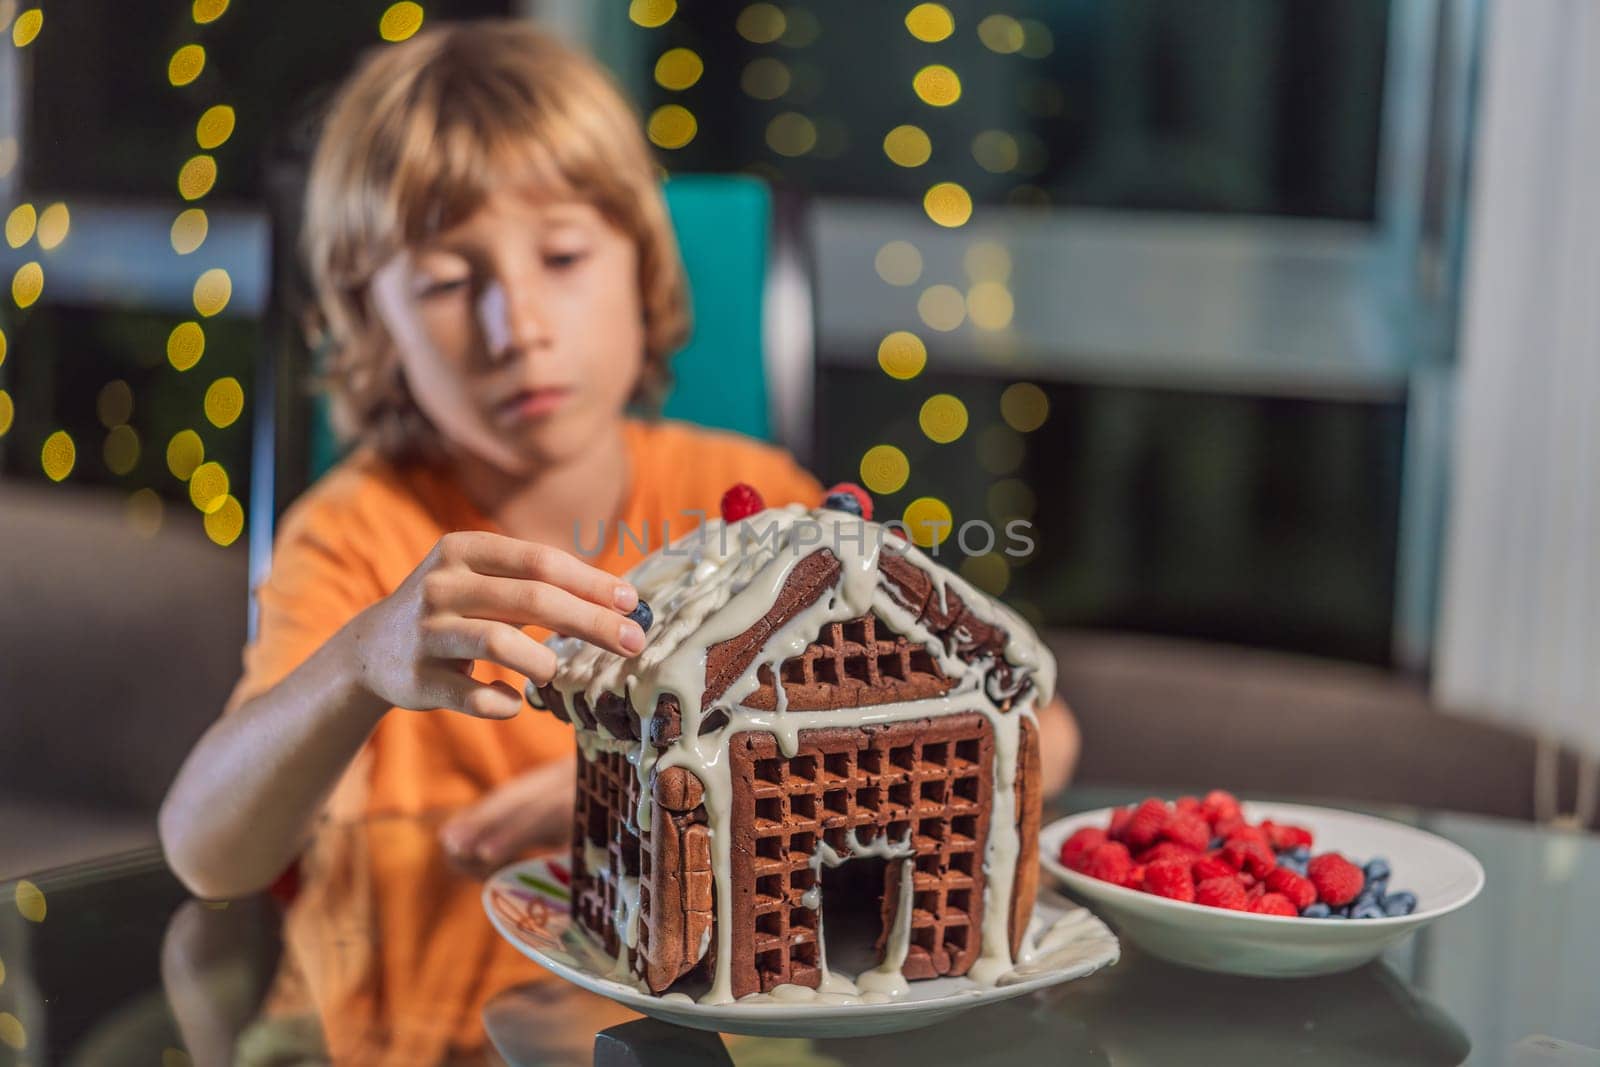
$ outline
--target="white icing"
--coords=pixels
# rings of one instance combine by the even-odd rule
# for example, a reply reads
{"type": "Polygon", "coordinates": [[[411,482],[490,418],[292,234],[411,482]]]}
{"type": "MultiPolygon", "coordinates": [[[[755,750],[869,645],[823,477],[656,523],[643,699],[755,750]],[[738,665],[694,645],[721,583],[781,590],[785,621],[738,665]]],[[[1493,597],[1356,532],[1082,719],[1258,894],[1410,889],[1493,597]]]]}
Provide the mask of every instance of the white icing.
{"type": "MultiPolygon", "coordinates": [[[[642,737],[660,696],[671,694],[679,703],[682,736],[662,754],[651,744],[617,739],[604,727],[576,730],[585,759],[601,751],[624,751],[638,776],[640,801],[634,816],[641,836],[649,835],[651,771],[683,766],[703,783],[712,851],[718,965],[705,1003],[732,1001],[731,772],[727,746],[735,734],[750,730],[769,731],[786,757],[796,754],[802,729],[896,722],[976,710],[988,719],[994,736],[993,796],[983,865],[985,902],[979,955],[968,976],[991,985],[1013,968],[1009,942],[1009,905],[1019,852],[1014,791],[1022,723],[1055,691],[1055,661],[1022,619],[903,541],[885,549],[886,528],[842,512],[789,505],[729,525],[716,518],[641,562],[625,576],[654,610],[656,621],[640,654],[627,658],[569,637],[549,641],[561,662],[552,684],[569,710],[579,692],[592,709],[606,692],[623,696],[642,737]],[[927,699],[818,712],[788,712],[783,686],[776,684],[776,710],[753,710],[742,703],[760,687],[763,666],[777,676],[781,662],[800,654],[827,623],[859,617],[870,610],[914,644],[923,644],[954,684],[943,696],[927,699]],[[994,660],[965,661],[920,622],[893,583],[879,578],[879,551],[900,551],[929,578],[942,607],[953,590],[976,618],[1007,632],[1003,653],[1017,683],[1032,682],[1005,713],[982,685],[994,660]],[[818,548],[828,548],[842,565],[836,584],[767,638],[760,651],[710,708],[702,708],[707,648],[742,633],[769,612],[795,565],[818,548]],[[714,709],[728,715],[725,725],[701,735],[701,724],[714,709]]],[[[866,991],[824,970],[825,988],[814,996],[887,996],[888,978],[866,991]]],[[[618,915],[623,957],[637,942],[637,885],[627,911],[619,897],[618,915]]],[[[910,906],[898,907],[888,950],[903,962],[909,936],[910,906]]],[[[859,850],[852,834],[852,853],[892,847],[884,835],[859,850]]],[[[813,889],[803,902],[809,907],[821,905],[820,891],[813,889]]],[[[902,882],[902,897],[910,892],[910,875],[902,882]]],[[[958,627],[952,638],[970,637],[958,627]]]]}

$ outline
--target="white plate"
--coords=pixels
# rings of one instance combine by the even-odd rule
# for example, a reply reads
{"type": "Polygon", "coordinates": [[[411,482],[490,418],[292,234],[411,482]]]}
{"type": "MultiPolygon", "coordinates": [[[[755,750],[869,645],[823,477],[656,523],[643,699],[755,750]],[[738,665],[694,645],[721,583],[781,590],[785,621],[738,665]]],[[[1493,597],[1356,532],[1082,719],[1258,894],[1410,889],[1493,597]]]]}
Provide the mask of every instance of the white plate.
{"type": "Polygon", "coordinates": [[[725,1004],[701,1004],[685,998],[660,998],[610,976],[614,962],[570,918],[569,874],[564,860],[545,856],[511,865],[488,879],[482,894],[484,908],[498,932],[531,959],[568,981],[646,1015],[695,1029],[764,1036],[845,1037],[897,1032],[931,1025],[957,1014],[1088,975],[1116,961],[1121,953],[1115,937],[1099,919],[1044,887],[1033,916],[1038,929],[1057,929],[1048,953],[1004,976],[996,986],[983,986],[965,977],[912,981],[906,996],[887,1003],[780,1002],[760,995],[725,1004]]]}
{"type": "Polygon", "coordinates": [[[1359,864],[1379,855],[1390,861],[1392,891],[1410,890],[1417,895],[1418,909],[1410,916],[1376,919],[1312,919],[1259,915],[1181,902],[1114,885],[1065,868],[1058,861],[1061,845],[1074,832],[1086,826],[1107,827],[1112,808],[1086,812],[1053,822],[1041,831],[1040,852],[1043,865],[1060,883],[1146,952],[1170,961],[1205,970],[1246,976],[1295,977],[1336,973],[1360,966],[1415,930],[1469,903],[1484,886],[1483,868],[1469,852],[1433,834],[1379,818],[1341,810],[1277,803],[1244,803],[1244,816],[1252,825],[1266,819],[1305,827],[1315,835],[1313,854],[1336,850],[1359,864]]]}

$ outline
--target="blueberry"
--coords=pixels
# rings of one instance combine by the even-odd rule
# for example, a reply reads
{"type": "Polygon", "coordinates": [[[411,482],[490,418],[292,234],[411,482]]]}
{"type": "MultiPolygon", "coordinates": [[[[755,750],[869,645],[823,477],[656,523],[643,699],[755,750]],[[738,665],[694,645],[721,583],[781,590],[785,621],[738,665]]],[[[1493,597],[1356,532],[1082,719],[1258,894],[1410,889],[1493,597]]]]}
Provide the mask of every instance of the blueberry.
{"type": "Polygon", "coordinates": [[[1331,917],[1331,910],[1327,904],[1319,901],[1306,906],[1301,912],[1301,916],[1307,918],[1327,918],[1331,917]]]}
{"type": "Polygon", "coordinates": [[[1309,846],[1302,845],[1295,847],[1289,851],[1290,855],[1303,865],[1309,863],[1311,856],[1311,850],[1309,846]]]}
{"type": "Polygon", "coordinates": [[[653,612],[647,601],[640,597],[635,608],[626,616],[637,623],[643,631],[648,632],[653,623],[653,612]]]}
{"type": "Polygon", "coordinates": [[[1362,891],[1363,896],[1370,895],[1381,899],[1387,895],[1388,877],[1369,878],[1366,882],[1362,891]]]}
{"type": "Polygon", "coordinates": [[[1222,847],[1225,842],[1221,836],[1212,838],[1207,848],[1214,850],[1222,847]]]}
{"type": "Polygon", "coordinates": [[[1391,873],[1391,869],[1387,860],[1382,857],[1377,857],[1370,860],[1366,865],[1364,871],[1367,880],[1387,879],[1391,873]]]}
{"type": "Polygon", "coordinates": [[[1409,915],[1414,911],[1417,905],[1417,900],[1415,894],[1409,891],[1399,891],[1388,896],[1384,902],[1384,913],[1390,917],[1409,915]]]}
{"type": "Polygon", "coordinates": [[[847,492],[835,492],[827,495],[821,504],[825,508],[843,511],[860,517],[864,514],[860,501],[855,494],[847,492]]]}
{"type": "Polygon", "coordinates": [[[1288,853],[1277,856],[1277,865],[1303,877],[1306,875],[1307,865],[1304,860],[1298,860],[1288,853]]]}
{"type": "Polygon", "coordinates": [[[1332,913],[1330,917],[1336,918],[1347,919],[1351,917],[1352,911],[1352,905],[1346,905],[1339,908],[1333,909],[1332,913]]]}
{"type": "Polygon", "coordinates": [[[1383,907],[1375,901],[1369,900],[1357,901],[1351,912],[1351,919],[1369,919],[1384,918],[1386,913],[1383,907]]]}

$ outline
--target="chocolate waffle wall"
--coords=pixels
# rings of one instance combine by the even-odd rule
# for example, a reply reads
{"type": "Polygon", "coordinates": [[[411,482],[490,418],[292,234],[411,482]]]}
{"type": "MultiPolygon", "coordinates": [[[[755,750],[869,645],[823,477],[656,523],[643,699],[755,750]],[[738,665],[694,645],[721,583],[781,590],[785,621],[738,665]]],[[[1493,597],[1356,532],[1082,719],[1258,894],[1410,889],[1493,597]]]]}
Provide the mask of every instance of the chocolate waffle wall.
{"type": "MultiPolygon", "coordinates": [[[[810,860],[820,840],[844,857],[852,828],[863,843],[885,832],[895,842],[910,836],[914,859],[911,943],[902,972],[908,980],[966,973],[980,951],[983,898],[983,857],[989,827],[993,758],[992,729],[982,713],[968,713],[889,724],[803,730],[795,758],[783,759],[771,734],[745,731],[731,739],[734,913],[732,976],[734,996],[769,990],[784,982],[815,987],[820,979],[817,912],[805,906],[801,897],[816,883],[810,860]]],[[[901,864],[888,863],[885,912],[896,906],[901,864]]]]}
{"type": "Polygon", "coordinates": [[[759,687],[741,703],[756,710],[773,710],[776,706],[776,683],[781,682],[785,691],[787,709],[797,711],[833,710],[928,698],[946,693],[953,686],[927,648],[893,632],[870,611],[858,618],[825,624],[817,639],[800,654],[781,663],[776,681],[769,665],[758,669],[759,687]]]}
{"type": "Polygon", "coordinates": [[[622,752],[600,751],[590,760],[578,753],[573,846],[573,910],[581,923],[603,941],[606,952],[615,956],[621,943],[614,919],[618,902],[619,875],[641,876],[641,855],[640,839],[628,823],[627,814],[635,810],[638,799],[637,775],[622,752]],[[608,869],[604,871],[589,870],[584,841],[606,852],[608,869]]]}

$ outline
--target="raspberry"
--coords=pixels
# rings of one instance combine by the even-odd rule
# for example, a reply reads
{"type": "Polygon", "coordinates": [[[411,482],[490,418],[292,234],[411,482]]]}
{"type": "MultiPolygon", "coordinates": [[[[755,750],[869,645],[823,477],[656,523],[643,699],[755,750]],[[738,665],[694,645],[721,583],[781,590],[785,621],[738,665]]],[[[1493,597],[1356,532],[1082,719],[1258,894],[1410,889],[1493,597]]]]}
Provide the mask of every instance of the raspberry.
{"type": "Polygon", "coordinates": [[[1108,840],[1105,830],[1095,827],[1084,827],[1075,832],[1063,843],[1060,853],[1060,861],[1063,866],[1075,871],[1082,871],[1086,866],[1089,855],[1108,840]]]}
{"type": "Polygon", "coordinates": [[[1286,851],[1298,847],[1310,847],[1313,843],[1313,834],[1308,830],[1302,827],[1274,823],[1269,820],[1263,822],[1260,827],[1265,833],[1271,847],[1279,851],[1286,851]]]}
{"type": "Polygon", "coordinates": [[[765,508],[763,499],[757,490],[745,483],[737,483],[725,492],[721,498],[720,507],[721,516],[725,522],[732,523],[758,513],[765,508]]]}
{"type": "Polygon", "coordinates": [[[1215,836],[1224,840],[1248,826],[1241,815],[1229,814],[1221,817],[1212,822],[1212,831],[1215,836]]]}
{"type": "Polygon", "coordinates": [[[1218,820],[1225,817],[1234,818],[1243,818],[1239,802],[1231,793],[1220,790],[1214,790],[1207,794],[1201,803],[1202,815],[1215,827],[1218,820]]]}
{"type": "Polygon", "coordinates": [[[1156,798],[1148,798],[1139,804],[1125,828],[1121,839],[1131,848],[1143,849],[1155,843],[1168,817],[1168,810],[1164,802],[1156,798]]]}
{"type": "Polygon", "coordinates": [[[872,500],[866,491],[856,484],[848,482],[841,482],[830,487],[826,490],[823,502],[823,507],[846,511],[856,515],[865,520],[871,520],[873,511],[872,500]]]}
{"type": "Polygon", "coordinates": [[[1127,888],[1138,890],[1142,889],[1146,875],[1146,867],[1142,864],[1134,864],[1118,884],[1127,888]]]}
{"type": "Polygon", "coordinates": [[[1265,847],[1271,847],[1270,839],[1266,831],[1260,827],[1243,825],[1232,830],[1229,834],[1225,835],[1225,840],[1248,840],[1255,841],[1265,847]]]}
{"type": "Polygon", "coordinates": [[[1187,848],[1171,841],[1162,841],[1134,856],[1137,862],[1147,864],[1168,860],[1176,860],[1182,862],[1187,868],[1200,851],[1187,848]]]}
{"type": "Polygon", "coordinates": [[[1237,875],[1233,867],[1219,857],[1212,855],[1206,855],[1197,858],[1190,864],[1193,876],[1197,883],[1203,880],[1215,878],[1233,878],[1237,875]]]}
{"type": "Polygon", "coordinates": [[[1133,870],[1133,863],[1127,847],[1123,843],[1113,841],[1103,844],[1090,853],[1084,872],[1091,877],[1121,885],[1133,870]]]}
{"type": "Polygon", "coordinates": [[[1263,878],[1276,868],[1276,861],[1271,851],[1265,844],[1250,838],[1233,837],[1226,842],[1221,851],[1221,856],[1224,861],[1239,870],[1245,871],[1258,878],[1263,878]]]}
{"type": "Polygon", "coordinates": [[[1191,795],[1179,796],[1174,803],[1175,810],[1183,813],[1203,816],[1200,799],[1191,795]]]}
{"type": "Polygon", "coordinates": [[[1251,905],[1250,909],[1253,913],[1293,917],[1298,917],[1298,909],[1287,896],[1274,892],[1268,892],[1263,895],[1251,905]]]}
{"type": "Polygon", "coordinates": [[[1246,891],[1235,878],[1228,878],[1210,878],[1199,882],[1195,888],[1195,902],[1204,905],[1232,910],[1247,910],[1246,891]]]}
{"type": "Polygon", "coordinates": [[[1130,807],[1114,809],[1111,814],[1107,831],[1108,837],[1112,840],[1121,840],[1132,817],[1134,810],[1130,807]]]}
{"type": "Polygon", "coordinates": [[[1308,865],[1307,874],[1315,888],[1321,901],[1336,909],[1353,901],[1361,892],[1365,880],[1363,870],[1337,853],[1325,853],[1313,858],[1308,865]]]}
{"type": "Polygon", "coordinates": [[[1146,865],[1143,886],[1145,891],[1161,897],[1188,902],[1195,902],[1195,884],[1188,864],[1181,860],[1159,860],[1146,865]]]}
{"type": "Polygon", "coordinates": [[[1170,842],[1198,851],[1206,850],[1210,840],[1210,829],[1205,820],[1198,815],[1174,811],[1169,814],[1161,830],[1161,837],[1170,842]]]}
{"type": "Polygon", "coordinates": [[[1266,885],[1270,892],[1286,897],[1298,911],[1317,900],[1317,889],[1310,880],[1285,867],[1279,867],[1267,875],[1266,885]]]}

